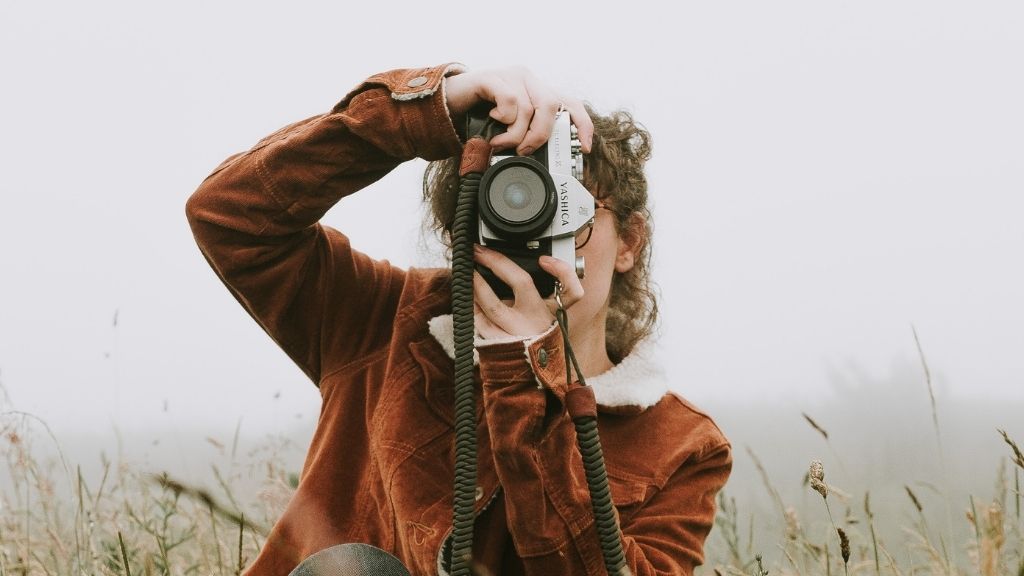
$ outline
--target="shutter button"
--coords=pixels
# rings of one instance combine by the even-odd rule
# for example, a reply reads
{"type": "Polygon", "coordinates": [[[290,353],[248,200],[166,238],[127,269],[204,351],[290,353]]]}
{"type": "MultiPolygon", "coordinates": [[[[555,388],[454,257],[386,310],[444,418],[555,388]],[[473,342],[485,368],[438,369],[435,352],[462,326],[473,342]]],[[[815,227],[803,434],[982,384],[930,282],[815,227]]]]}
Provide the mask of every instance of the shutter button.
{"type": "Polygon", "coordinates": [[[548,362],[548,354],[546,349],[541,348],[539,352],[538,362],[541,367],[546,367],[548,362]]]}
{"type": "Polygon", "coordinates": [[[482,487],[478,486],[477,485],[475,492],[475,500],[478,501],[482,499],[484,493],[482,487]]]}
{"type": "Polygon", "coordinates": [[[408,81],[407,84],[408,87],[415,88],[423,85],[427,82],[427,78],[424,76],[418,76],[408,81]]]}

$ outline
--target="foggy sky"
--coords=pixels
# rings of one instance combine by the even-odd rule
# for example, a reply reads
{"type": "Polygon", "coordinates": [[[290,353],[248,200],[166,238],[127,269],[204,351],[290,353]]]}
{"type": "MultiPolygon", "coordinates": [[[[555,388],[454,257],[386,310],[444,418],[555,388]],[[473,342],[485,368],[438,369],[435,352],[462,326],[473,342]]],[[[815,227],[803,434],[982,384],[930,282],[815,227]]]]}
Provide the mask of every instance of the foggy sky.
{"type": "MultiPolygon", "coordinates": [[[[285,124],[326,110],[365,77],[382,70],[460,61],[475,69],[517,63],[602,109],[627,107],[652,131],[655,154],[649,166],[655,225],[655,277],[662,291],[663,355],[679,393],[717,409],[777,400],[797,404],[836,398],[835,374],[883,377],[896,366],[919,365],[912,328],[916,329],[938,389],[945,397],[1024,400],[1019,361],[1024,345],[1023,192],[1024,8],[1016,2],[807,2],[665,3],[659,8],[617,3],[501,3],[482,10],[477,3],[394,5],[390,3],[96,3],[3,3],[0,10],[0,381],[15,407],[40,416],[57,429],[233,429],[240,417],[255,428],[282,429],[318,416],[318,392],[232,298],[198,252],[184,216],[185,200],[221,160],[285,124]]],[[[331,210],[324,222],[346,232],[360,250],[405,267],[437,261],[421,251],[420,162],[412,162],[331,210]]]]}

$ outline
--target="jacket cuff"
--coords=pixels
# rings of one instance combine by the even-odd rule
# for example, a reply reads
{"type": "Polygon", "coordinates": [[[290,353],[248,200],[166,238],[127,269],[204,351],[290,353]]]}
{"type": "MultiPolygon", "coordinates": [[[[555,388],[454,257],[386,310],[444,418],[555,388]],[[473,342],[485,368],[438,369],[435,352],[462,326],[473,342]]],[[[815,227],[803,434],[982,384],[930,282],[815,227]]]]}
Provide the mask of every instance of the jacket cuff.
{"type": "Polygon", "coordinates": [[[494,340],[476,340],[476,349],[479,354],[481,375],[485,384],[519,381],[531,375],[538,388],[550,390],[562,401],[567,390],[565,368],[565,358],[562,333],[558,324],[554,322],[549,329],[543,333],[532,337],[494,340]]]}
{"type": "Polygon", "coordinates": [[[462,146],[447,108],[444,87],[444,78],[466,71],[460,63],[449,63],[428,68],[397,69],[373,75],[347,94],[331,111],[336,113],[345,110],[355,97],[373,88],[383,88],[388,91],[400,114],[407,136],[418,156],[427,160],[434,160],[448,158],[461,153],[462,146]]]}

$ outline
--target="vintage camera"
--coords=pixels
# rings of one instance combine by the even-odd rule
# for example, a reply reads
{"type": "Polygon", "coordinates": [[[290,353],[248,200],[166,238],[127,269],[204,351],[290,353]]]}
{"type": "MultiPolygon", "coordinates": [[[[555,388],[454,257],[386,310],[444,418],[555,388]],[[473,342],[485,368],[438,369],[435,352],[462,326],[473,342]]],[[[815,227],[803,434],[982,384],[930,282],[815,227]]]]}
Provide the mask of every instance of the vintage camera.
{"type": "MultiPolygon", "coordinates": [[[[494,155],[488,168],[481,177],[478,198],[478,242],[509,257],[530,274],[541,296],[546,298],[554,293],[555,279],[539,267],[538,258],[542,255],[553,256],[574,266],[579,277],[584,275],[585,263],[582,256],[577,257],[575,251],[575,234],[584,227],[594,223],[594,198],[579,180],[583,174],[583,155],[575,127],[571,124],[568,112],[563,110],[557,117],[550,139],[529,156],[509,155],[494,155]]],[[[488,109],[477,108],[468,115],[468,134],[484,134],[487,139],[506,130],[504,125],[494,123],[489,129],[481,126],[494,122],[487,117],[488,109]]],[[[513,299],[512,290],[489,270],[478,266],[479,270],[500,299],[513,299]]]]}

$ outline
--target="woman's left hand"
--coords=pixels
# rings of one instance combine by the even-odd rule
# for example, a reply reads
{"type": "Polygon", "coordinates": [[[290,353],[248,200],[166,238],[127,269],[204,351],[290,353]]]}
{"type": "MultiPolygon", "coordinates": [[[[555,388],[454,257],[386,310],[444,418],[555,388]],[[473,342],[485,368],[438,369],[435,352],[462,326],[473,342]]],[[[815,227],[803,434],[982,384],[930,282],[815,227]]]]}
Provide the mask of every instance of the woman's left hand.
{"type": "MultiPolygon", "coordinates": [[[[514,297],[511,301],[501,301],[478,272],[474,272],[474,302],[476,331],[485,339],[501,338],[510,336],[523,337],[534,336],[545,332],[552,324],[557,306],[553,297],[546,300],[541,297],[529,273],[503,254],[478,245],[474,245],[474,259],[476,263],[489,269],[512,289],[514,297]]],[[[564,307],[568,308],[583,296],[583,287],[573,268],[567,263],[549,256],[540,256],[539,261],[540,268],[550,274],[562,285],[561,299],[564,307]]]]}

